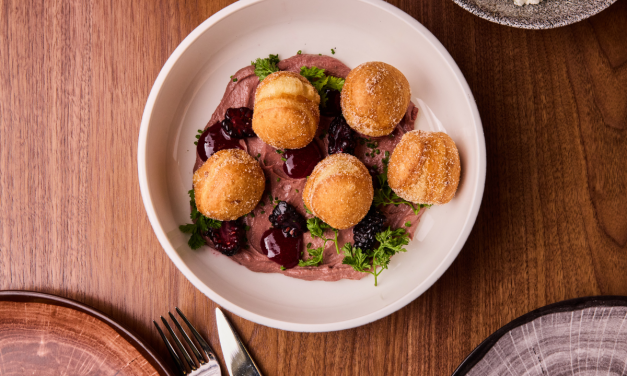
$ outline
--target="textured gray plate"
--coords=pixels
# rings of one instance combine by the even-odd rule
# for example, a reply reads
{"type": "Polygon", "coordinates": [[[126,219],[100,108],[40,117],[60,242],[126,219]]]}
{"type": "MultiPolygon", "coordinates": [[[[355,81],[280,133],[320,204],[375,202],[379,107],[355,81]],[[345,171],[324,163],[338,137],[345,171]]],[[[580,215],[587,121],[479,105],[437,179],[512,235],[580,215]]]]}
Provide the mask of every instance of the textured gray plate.
{"type": "Polygon", "coordinates": [[[474,14],[490,21],[509,26],[528,29],[548,29],[568,25],[585,19],[603,10],[617,0],[544,0],[541,4],[520,6],[515,5],[513,0],[452,0],[457,4],[474,14]]]}
{"type": "Polygon", "coordinates": [[[601,296],[580,298],[555,303],[525,314],[506,325],[491,335],[474,350],[462,363],[452,376],[516,376],[520,375],[555,376],[590,376],[594,375],[621,376],[627,375],[627,327],[627,297],[617,296],[601,296]]]}

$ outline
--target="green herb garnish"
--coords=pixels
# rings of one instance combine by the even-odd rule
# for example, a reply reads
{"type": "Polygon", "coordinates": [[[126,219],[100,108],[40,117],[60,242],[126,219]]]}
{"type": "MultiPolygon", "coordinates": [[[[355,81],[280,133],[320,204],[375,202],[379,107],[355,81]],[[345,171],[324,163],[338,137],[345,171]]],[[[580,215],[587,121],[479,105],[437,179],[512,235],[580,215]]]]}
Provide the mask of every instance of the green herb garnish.
{"type": "Polygon", "coordinates": [[[197,249],[204,245],[205,241],[200,234],[206,233],[211,228],[217,229],[221,227],[222,222],[220,221],[214,220],[205,216],[197,210],[195,199],[194,191],[193,189],[188,192],[190,199],[191,210],[190,217],[194,223],[179,226],[180,232],[192,234],[188,242],[190,248],[197,249]]]}
{"type": "Polygon", "coordinates": [[[298,50],[297,55],[298,55],[302,54],[302,50],[298,50]]]}
{"type": "Polygon", "coordinates": [[[325,73],[325,69],[321,69],[314,66],[310,68],[306,67],[307,66],[302,66],[300,70],[300,74],[304,77],[308,79],[317,90],[320,90],[324,85],[324,83],[317,82],[317,80],[322,79],[326,77],[325,73]]]}
{"type": "MultiPolygon", "coordinates": [[[[334,241],[336,249],[339,255],[339,248],[337,240],[339,231],[330,226],[317,217],[307,219],[307,227],[313,239],[320,238],[324,241],[323,245],[317,248],[311,248],[311,243],[307,244],[308,252],[311,258],[307,260],[299,260],[299,266],[319,266],[323,260],[323,252],[328,241],[334,241]],[[334,233],[334,238],[326,238],[324,234],[327,229],[331,229],[334,233]]],[[[305,209],[309,212],[306,206],[305,209]]]]}
{"type": "Polygon", "coordinates": [[[268,58],[264,59],[260,58],[256,59],[256,61],[250,63],[255,67],[255,76],[256,74],[261,82],[264,79],[269,75],[275,72],[279,71],[278,65],[279,61],[278,54],[274,55],[270,54],[268,58]]]}
{"type": "MultiPolygon", "coordinates": [[[[194,136],[197,138],[195,139],[199,139],[204,131],[203,129],[199,129],[198,131],[199,135],[194,136]]],[[[198,141],[196,141],[195,140],[194,145],[197,145],[198,143],[198,141]]]]}
{"type": "Polygon", "coordinates": [[[379,244],[378,248],[368,251],[364,251],[359,248],[354,248],[349,242],[342,247],[345,257],[342,264],[351,265],[355,271],[372,274],[375,279],[375,287],[378,283],[377,279],[383,270],[387,269],[392,256],[400,252],[406,252],[405,245],[409,244],[409,235],[404,229],[400,228],[393,231],[388,226],[387,230],[377,233],[375,237],[379,244]]]}
{"type": "Polygon", "coordinates": [[[366,156],[375,158],[375,154],[380,154],[380,150],[378,148],[377,150],[378,144],[378,142],[370,139],[363,139],[362,137],[361,142],[362,146],[364,144],[369,148],[369,152],[366,152],[366,156]]]}
{"type": "Polygon", "coordinates": [[[342,90],[345,80],[342,78],[331,76],[327,76],[325,73],[325,69],[321,69],[314,66],[310,68],[302,65],[300,72],[301,75],[309,80],[312,85],[316,88],[320,96],[320,103],[322,107],[326,107],[327,98],[325,90],[330,89],[340,91],[342,90]]]}
{"type": "Polygon", "coordinates": [[[324,231],[332,228],[318,217],[314,217],[307,220],[307,228],[311,234],[313,238],[319,238],[324,239],[324,231]]]}
{"type": "Polygon", "coordinates": [[[307,260],[300,260],[298,266],[304,267],[307,266],[319,266],[322,262],[323,258],[324,246],[321,246],[321,247],[313,249],[308,249],[308,253],[312,257],[307,260]]]}

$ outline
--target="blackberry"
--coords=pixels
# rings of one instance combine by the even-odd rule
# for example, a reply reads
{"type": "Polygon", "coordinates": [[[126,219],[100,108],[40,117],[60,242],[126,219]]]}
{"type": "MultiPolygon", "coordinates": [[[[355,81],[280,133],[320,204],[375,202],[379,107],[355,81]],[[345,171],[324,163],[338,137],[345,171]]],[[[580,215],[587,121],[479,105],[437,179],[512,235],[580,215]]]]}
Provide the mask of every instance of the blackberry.
{"type": "Polygon", "coordinates": [[[213,243],[216,250],[227,256],[234,256],[246,242],[245,226],[241,219],[238,219],[233,221],[223,221],[221,227],[217,229],[210,228],[207,233],[207,235],[213,243]]]}
{"type": "Polygon", "coordinates": [[[224,132],[230,137],[239,138],[253,137],[255,134],[252,129],[252,124],[253,110],[246,107],[239,108],[231,108],[227,109],[225,117],[221,124],[224,132]]]}
{"type": "Polygon", "coordinates": [[[298,213],[294,207],[285,201],[279,201],[269,218],[270,221],[274,227],[281,229],[285,236],[292,237],[297,237],[306,232],[306,219],[299,213],[298,213]]]}
{"type": "Polygon", "coordinates": [[[357,144],[355,136],[355,132],[346,122],[343,116],[339,116],[334,118],[329,127],[328,134],[328,153],[329,155],[337,153],[341,153],[354,154],[357,144]]]}
{"type": "Polygon", "coordinates": [[[375,239],[376,234],[382,231],[386,218],[383,214],[373,207],[372,207],[368,213],[353,229],[354,247],[359,248],[365,251],[374,249],[376,238],[375,239]]]}

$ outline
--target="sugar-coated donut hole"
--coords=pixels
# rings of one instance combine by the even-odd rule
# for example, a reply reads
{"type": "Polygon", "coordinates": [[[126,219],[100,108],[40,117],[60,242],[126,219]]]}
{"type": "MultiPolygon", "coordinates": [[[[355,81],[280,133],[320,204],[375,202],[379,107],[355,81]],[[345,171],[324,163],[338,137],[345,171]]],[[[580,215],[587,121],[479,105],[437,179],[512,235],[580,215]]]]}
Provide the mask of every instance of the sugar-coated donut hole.
{"type": "Polygon", "coordinates": [[[196,205],[199,211],[204,215],[210,218],[223,221],[234,220],[252,211],[261,199],[265,186],[265,176],[259,164],[254,158],[244,151],[239,149],[226,149],[215,153],[194,173],[193,182],[196,205]]]}
{"type": "Polygon", "coordinates": [[[303,201],[313,214],[321,219],[332,227],[338,229],[345,229],[353,226],[365,217],[372,203],[373,197],[373,189],[372,178],[364,164],[354,156],[342,153],[338,153],[327,157],[317,165],[307,181],[303,193],[303,201]]]}
{"type": "Polygon", "coordinates": [[[396,68],[388,64],[380,62],[368,62],[360,65],[351,71],[347,77],[341,95],[341,105],[344,117],[349,125],[359,133],[373,137],[378,137],[390,134],[402,119],[410,102],[411,93],[409,83],[403,74],[396,68]]]}
{"type": "Polygon", "coordinates": [[[447,203],[454,197],[459,183],[461,167],[457,148],[453,140],[446,133],[415,130],[405,134],[391,155],[388,170],[388,182],[393,191],[401,198],[417,204],[434,204],[439,205],[447,203]]]}
{"type": "Polygon", "coordinates": [[[256,92],[252,127],[257,136],[266,143],[278,149],[296,149],[303,148],[312,141],[317,129],[320,118],[319,108],[320,100],[319,94],[306,78],[296,73],[285,71],[281,71],[270,74],[258,86],[256,92]]]}

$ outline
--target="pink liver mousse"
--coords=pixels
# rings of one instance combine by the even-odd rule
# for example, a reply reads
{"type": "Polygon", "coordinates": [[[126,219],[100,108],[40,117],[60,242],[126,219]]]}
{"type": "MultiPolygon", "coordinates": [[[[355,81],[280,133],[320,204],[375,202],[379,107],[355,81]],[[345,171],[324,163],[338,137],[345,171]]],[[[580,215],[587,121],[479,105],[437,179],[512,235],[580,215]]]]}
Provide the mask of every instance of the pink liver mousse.
{"type": "MultiPolygon", "coordinates": [[[[255,272],[270,273],[280,273],[290,277],[306,280],[336,281],[343,279],[359,280],[369,274],[354,271],[351,266],[341,264],[345,255],[337,253],[334,242],[327,242],[321,266],[297,267],[284,270],[262,252],[260,245],[262,235],[272,226],[268,218],[274,208],[270,198],[287,201],[307,218],[313,217],[306,213],[301,195],[307,179],[292,179],[284,173],[281,157],[274,148],[266,144],[257,137],[240,140],[241,145],[249,154],[258,159],[267,179],[266,191],[261,201],[252,213],[244,218],[244,222],[250,227],[247,233],[248,247],[240,250],[236,255],[229,257],[234,261],[255,272]]],[[[222,99],[205,128],[223,120],[227,109],[233,107],[254,107],[254,96],[259,81],[252,66],[248,66],[236,72],[232,77],[238,80],[230,80],[222,99]]],[[[381,159],[386,151],[392,152],[404,133],[413,129],[418,110],[411,101],[405,116],[390,136],[375,139],[382,154],[366,155],[371,149],[359,142],[354,154],[367,166],[376,166],[378,170],[383,171],[381,159]]],[[[327,56],[300,54],[281,61],[278,65],[281,70],[300,72],[300,66],[324,68],[329,75],[345,78],[351,69],[335,58],[327,56]]],[[[406,228],[412,239],[423,210],[417,215],[406,205],[395,206],[389,205],[379,209],[387,218],[386,226],[406,228]],[[411,222],[411,227],[405,227],[407,221],[411,222]]],[[[325,135],[332,118],[322,116],[315,140],[324,158],[328,155],[326,137],[320,138],[320,133],[325,135]]],[[[303,259],[310,258],[305,246],[310,242],[313,248],[321,247],[324,242],[320,239],[313,239],[309,233],[305,233],[303,241],[303,259]]],[[[339,231],[338,240],[340,247],[347,242],[353,242],[353,228],[339,231]]],[[[197,154],[194,171],[204,163],[197,154]]],[[[328,229],[325,235],[329,238],[333,238],[333,232],[328,229]]],[[[208,245],[212,246],[211,240],[205,238],[208,245]]]]}

